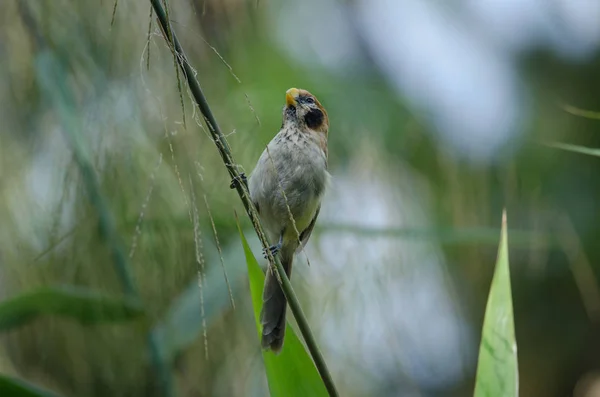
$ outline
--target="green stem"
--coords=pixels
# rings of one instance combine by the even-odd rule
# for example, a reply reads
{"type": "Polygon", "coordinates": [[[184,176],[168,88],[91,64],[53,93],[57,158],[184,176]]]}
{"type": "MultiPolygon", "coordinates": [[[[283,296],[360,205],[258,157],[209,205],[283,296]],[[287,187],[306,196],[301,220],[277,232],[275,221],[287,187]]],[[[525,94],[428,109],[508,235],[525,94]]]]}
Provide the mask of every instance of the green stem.
{"type": "MultiPolygon", "coordinates": [[[[150,0],[158,19],[165,38],[176,52],[179,65],[183,71],[192,95],[204,118],[216,146],[228,172],[232,179],[239,177],[239,173],[227,142],[217,123],[199,84],[175,33],[168,20],[160,0],[150,0]]],[[[269,255],[271,263],[274,263],[276,272],[283,291],[318,371],[328,391],[330,396],[338,396],[333,380],[303,312],[298,299],[286,274],[278,258],[269,255]]],[[[268,247],[269,243],[265,235],[255,208],[243,183],[237,183],[236,189],[258,236],[264,248],[268,247]]]]}

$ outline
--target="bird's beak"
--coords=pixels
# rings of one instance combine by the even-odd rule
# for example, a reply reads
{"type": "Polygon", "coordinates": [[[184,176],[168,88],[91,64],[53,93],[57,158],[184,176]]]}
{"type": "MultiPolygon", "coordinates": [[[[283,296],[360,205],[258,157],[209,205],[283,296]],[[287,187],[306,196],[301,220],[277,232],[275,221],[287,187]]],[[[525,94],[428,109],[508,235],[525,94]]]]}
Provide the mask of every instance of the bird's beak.
{"type": "Polygon", "coordinates": [[[290,88],[290,89],[286,91],[286,104],[289,106],[296,106],[297,104],[297,99],[299,95],[299,90],[296,88],[290,88]]]}

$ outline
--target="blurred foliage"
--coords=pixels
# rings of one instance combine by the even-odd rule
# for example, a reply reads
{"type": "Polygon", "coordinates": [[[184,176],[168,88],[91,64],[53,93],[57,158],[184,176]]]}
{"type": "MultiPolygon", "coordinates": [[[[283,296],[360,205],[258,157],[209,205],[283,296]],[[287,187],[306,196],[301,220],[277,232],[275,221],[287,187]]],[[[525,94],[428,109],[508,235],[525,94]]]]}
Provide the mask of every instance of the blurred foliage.
{"type": "Polygon", "coordinates": [[[4,395],[14,397],[57,397],[57,395],[29,384],[25,382],[0,375],[0,391],[4,395]]]}
{"type": "Polygon", "coordinates": [[[106,322],[118,322],[133,319],[144,314],[138,302],[114,298],[82,289],[67,287],[44,288],[43,287],[0,303],[0,330],[10,330],[31,321],[40,315],[56,315],[74,319],[83,324],[90,324],[106,322]]]}
{"type": "MultiPolygon", "coordinates": [[[[110,249],[101,238],[98,220],[67,141],[55,97],[45,89],[35,68],[46,49],[61,61],[64,79],[55,83],[72,91],[74,102],[70,108],[90,149],[91,162],[119,234],[126,241],[133,274],[154,333],[171,363],[179,396],[264,396],[269,392],[254,329],[253,313],[233,211],[241,212],[238,198],[228,188],[228,175],[187,94],[184,90],[185,127],[172,58],[154,22],[148,40],[149,2],[119,0],[112,27],[113,2],[7,0],[0,3],[0,138],[0,297],[5,304],[51,285],[68,284],[120,297],[122,287],[113,269],[110,249]],[[190,211],[192,189],[197,200],[200,232],[195,234],[190,211]],[[222,275],[221,256],[231,283],[235,311],[222,275]],[[195,254],[199,245],[205,270],[203,275],[195,254]],[[222,254],[215,245],[212,215],[222,254]]],[[[247,173],[280,125],[284,91],[293,86],[310,89],[327,108],[331,122],[329,162],[333,177],[365,174],[385,181],[402,206],[401,194],[425,191],[429,224],[399,224],[384,228],[328,222],[324,212],[309,246],[319,246],[317,237],[358,234],[366,252],[374,237],[415,245],[424,240],[442,247],[449,281],[455,286],[455,298],[470,328],[480,330],[496,254],[497,216],[504,206],[511,217],[511,273],[519,357],[519,380],[522,396],[589,396],[600,366],[598,291],[600,214],[598,159],[542,146],[537,142],[560,142],[587,148],[600,148],[599,122],[562,110],[560,102],[595,111],[600,110],[600,59],[597,55],[571,63],[542,48],[524,53],[516,62],[529,96],[529,114],[522,133],[495,162],[475,163],[463,159],[438,140],[423,115],[409,110],[406,100],[391,87],[366,47],[363,66],[339,73],[318,65],[300,65],[276,42],[276,14],[270,1],[192,0],[171,5],[173,25],[235,155],[247,173]],[[417,176],[415,184],[402,185],[400,175],[407,171],[417,176]]],[[[83,327],[67,319],[43,317],[1,336],[0,373],[12,373],[67,396],[159,396],[157,377],[147,350],[147,329],[134,322],[83,327]]],[[[453,384],[441,390],[413,384],[399,363],[369,379],[365,357],[345,358],[356,346],[346,346],[347,353],[328,349],[322,337],[327,362],[337,368],[334,377],[342,395],[394,395],[416,389],[421,396],[471,396],[475,382],[475,366],[453,384]]],[[[353,310],[342,300],[316,300],[315,295],[337,290],[333,283],[326,292],[302,283],[301,277],[294,279],[315,329],[327,327],[313,318],[332,304],[341,315],[353,310]]],[[[366,270],[379,269],[385,282],[397,282],[404,274],[390,271],[382,261],[361,264],[366,270]]],[[[366,339],[388,345],[375,335],[359,336],[358,325],[346,332],[356,336],[356,345],[366,339]]],[[[313,258],[308,274],[322,265],[313,258]]]]}

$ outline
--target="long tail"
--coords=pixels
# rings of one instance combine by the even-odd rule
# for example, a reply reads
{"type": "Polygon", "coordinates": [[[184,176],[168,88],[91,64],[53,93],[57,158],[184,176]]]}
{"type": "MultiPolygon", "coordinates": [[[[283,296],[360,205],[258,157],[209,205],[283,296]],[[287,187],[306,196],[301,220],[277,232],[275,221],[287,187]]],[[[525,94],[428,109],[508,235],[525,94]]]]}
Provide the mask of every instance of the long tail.
{"type": "MultiPolygon", "coordinates": [[[[283,345],[286,325],[286,312],[287,302],[276,276],[269,268],[265,282],[263,294],[263,305],[260,318],[262,327],[262,339],[261,343],[263,348],[270,348],[274,353],[278,353],[281,349],[283,345]]],[[[293,260],[293,252],[289,255],[281,255],[282,263],[288,277],[291,277],[292,264],[293,260]]]]}

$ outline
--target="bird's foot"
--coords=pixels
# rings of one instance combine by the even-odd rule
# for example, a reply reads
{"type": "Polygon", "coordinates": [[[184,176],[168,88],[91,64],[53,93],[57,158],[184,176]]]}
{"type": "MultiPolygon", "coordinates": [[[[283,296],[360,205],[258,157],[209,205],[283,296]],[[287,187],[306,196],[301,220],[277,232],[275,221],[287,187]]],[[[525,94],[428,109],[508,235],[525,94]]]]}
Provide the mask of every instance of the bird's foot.
{"type": "Polygon", "coordinates": [[[248,182],[245,173],[240,173],[239,175],[233,178],[231,183],[230,185],[230,189],[236,189],[239,184],[242,183],[248,188],[248,182]]]}
{"type": "Polygon", "coordinates": [[[282,246],[282,245],[281,241],[280,243],[272,245],[269,247],[265,249],[263,249],[263,255],[265,259],[268,259],[269,256],[267,250],[274,256],[278,254],[282,246]]]}

